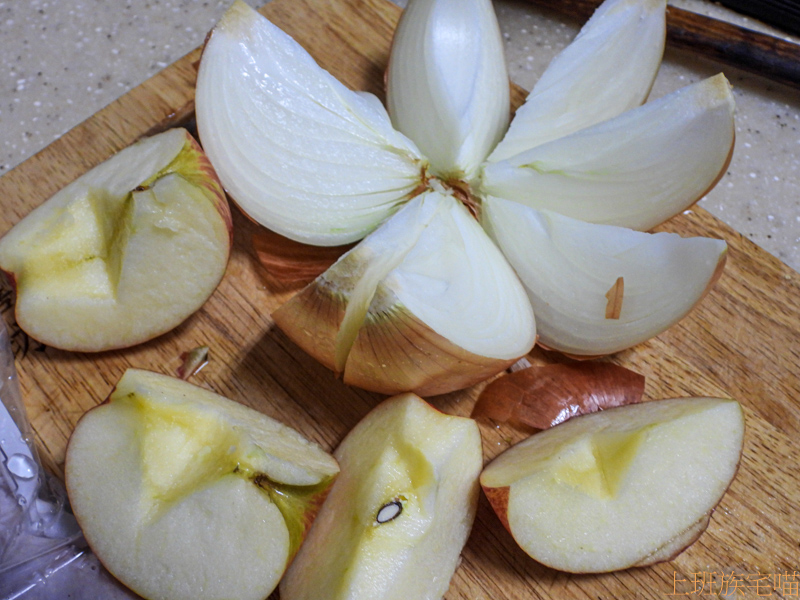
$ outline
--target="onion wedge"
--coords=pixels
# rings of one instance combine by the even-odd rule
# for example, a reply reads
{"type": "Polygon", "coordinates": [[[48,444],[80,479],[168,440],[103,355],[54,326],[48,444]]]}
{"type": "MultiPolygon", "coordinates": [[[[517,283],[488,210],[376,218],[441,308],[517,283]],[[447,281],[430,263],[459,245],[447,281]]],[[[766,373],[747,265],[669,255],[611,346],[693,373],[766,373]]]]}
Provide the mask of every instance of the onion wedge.
{"type": "Polygon", "coordinates": [[[663,54],[665,38],[665,0],[612,0],[601,5],[571,44],[552,61],[532,90],[523,106],[518,109],[507,133],[489,157],[489,161],[496,162],[614,117],[643,103],[649,94],[663,54]]]}
{"type": "Polygon", "coordinates": [[[196,114],[200,138],[227,192],[242,210],[255,221],[293,240],[330,247],[359,240],[400,207],[418,188],[426,164],[413,142],[393,129],[387,113],[373,96],[351,91],[322,69],[300,45],[246,4],[237,0],[210,34],[200,64],[196,94],[196,114]]]}
{"type": "Polygon", "coordinates": [[[525,292],[511,268],[463,205],[452,197],[433,190],[412,200],[383,226],[342,257],[335,265],[274,313],[275,322],[300,346],[335,372],[344,373],[344,382],[384,393],[410,389],[421,395],[443,393],[471,385],[503,370],[530,350],[536,339],[534,319],[525,292]]]}
{"type": "Polygon", "coordinates": [[[509,121],[509,85],[501,35],[490,0],[413,0],[403,14],[394,35],[387,80],[387,105],[394,125],[415,141],[430,160],[436,174],[444,179],[471,179],[476,175],[477,169],[505,132],[509,121]]]}
{"type": "Polygon", "coordinates": [[[613,226],[591,224],[547,211],[537,211],[518,203],[490,197],[484,204],[483,223],[523,282],[536,315],[540,345],[578,357],[610,354],[640,343],[658,334],[685,316],[703,297],[720,275],[726,258],[727,247],[724,241],[707,238],[685,238],[669,233],[650,234],[613,226]],[[624,280],[624,293],[618,318],[608,318],[606,310],[610,301],[608,294],[620,277],[624,280]]]}
{"type": "Polygon", "coordinates": [[[483,189],[486,194],[520,202],[538,209],[546,209],[589,222],[618,225],[640,230],[648,230],[692,205],[712,187],[727,167],[734,142],[734,103],[729,82],[720,74],[679,90],[605,122],[527,151],[500,162],[488,164],[483,171],[483,189]]]}

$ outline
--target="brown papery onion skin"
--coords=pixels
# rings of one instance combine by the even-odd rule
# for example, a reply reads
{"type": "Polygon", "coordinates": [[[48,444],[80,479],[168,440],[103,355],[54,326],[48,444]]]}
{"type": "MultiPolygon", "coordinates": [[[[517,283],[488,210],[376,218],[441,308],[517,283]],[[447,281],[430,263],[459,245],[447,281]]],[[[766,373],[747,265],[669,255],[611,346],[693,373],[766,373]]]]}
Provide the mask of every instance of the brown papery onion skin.
{"type": "Polygon", "coordinates": [[[485,387],[472,412],[473,418],[485,418],[514,425],[539,429],[547,429],[577,415],[590,413],[608,408],[641,402],[644,391],[645,377],[618,365],[602,362],[582,362],[570,364],[555,364],[538,367],[530,367],[502,376],[485,387]]]}
{"type": "Polygon", "coordinates": [[[353,247],[353,244],[344,246],[314,246],[295,241],[264,228],[253,234],[252,241],[255,253],[259,261],[272,278],[284,285],[291,287],[300,287],[310,283],[337,261],[341,255],[353,247]]]}

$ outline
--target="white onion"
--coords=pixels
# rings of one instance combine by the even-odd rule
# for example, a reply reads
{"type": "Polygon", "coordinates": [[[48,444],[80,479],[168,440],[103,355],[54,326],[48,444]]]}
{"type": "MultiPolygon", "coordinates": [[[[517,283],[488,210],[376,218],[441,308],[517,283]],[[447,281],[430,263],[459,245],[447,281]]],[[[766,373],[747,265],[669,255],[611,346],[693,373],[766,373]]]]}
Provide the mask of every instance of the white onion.
{"type": "Polygon", "coordinates": [[[387,114],[377,101],[348,89],[316,64],[312,57],[291,38],[243,2],[236,2],[215,28],[203,52],[197,83],[196,112],[200,139],[225,188],[242,210],[256,221],[289,238],[318,245],[338,245],[358,240],[393,213],[418,186],[425,162],[413,142],[393,129],[387,114]]]}
{"type": "Polygon", "coordinates": [[[485,167],[482,187],[486,194],[520,202],[538,209],[546,209],[589,222],[619,225],[641,230],[647,230],[680,212],[698,200],[716,181],[728,164],[735,134],[733,118],[734,103],[729,82],[720,74],[684,88],[607,121],[485,167]]]}
{"type": "Polygon", "coordinates": [[[418,144],[421,150],[430,160],[435,173],[445,178],[470,179],[506,130],[509,118],[509,85],[500,31],[490,0],[464,2],[460,0],[413,0],[403,14],[395,33],[387,80],[387,103],[394,125],[418,144]]]}
{"type": "Polygon", "coordinates": [[[524,151],[611,118],[644,102],[649,93],[663,54],[665,38],[665,0],[612,0],[601,5],[570,45],[551,62],[521,107],[517,111],[508,132],[489,158],[494,163],[524,151]]]}

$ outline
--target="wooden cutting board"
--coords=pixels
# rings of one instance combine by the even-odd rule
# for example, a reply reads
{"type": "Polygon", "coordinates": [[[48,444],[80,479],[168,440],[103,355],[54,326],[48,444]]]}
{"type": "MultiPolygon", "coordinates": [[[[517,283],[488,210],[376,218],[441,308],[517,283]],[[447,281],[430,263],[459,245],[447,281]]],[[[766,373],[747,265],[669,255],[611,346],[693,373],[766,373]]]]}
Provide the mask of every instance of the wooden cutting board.
{"type": "MultiPolygon", "coordinates": [[[[724,276],[695,312],[660,337],[611,358],[647,377],[647,399],[697,395],[736,397],[745,407],[748,427],[740,472],[701,539],[671,563],[598,576],[570,576],[538,565],[517,548],[482,497],[476,523],[447,598],[491,599],[663,598],[671,594],[696,596],[735,592],[734,597],[797,597],[800,578],[800,395],[800,276],[698,207],[669,221],[662,230],[724,238],[731,248],[724,276]]],[[[250,240],[257,228],[234,210],[235,243],[227,275],[206,306],[173,332],[135,348],[95,355],[68,353],[40,347],[16,334],[17,364],[23,393],[44,463],[60,475],[68,436],[82,413],[102,401],[128,366],[175,374],[181,353],[203,344],[210,345],[210,363],[193,381],[286,422],[330,450],[382,397],[346,386],[300,350],[274,327],[269,314],[297,291],[277,284],[257,263],[250,240]]],[[[4,233],[25,214],[82,173],[140,137],[189,120],[193,110],[193,90],[199,51],[195,51],[115,102],[0,179],[0,233],[4,233]]],[[[300,42],[325,67],[351,88],[368,90],[383,97],[382,84],[392,32],[400,11],[384,0],[274,0],[262,12],[300,42]]],[[[481,423],[487,461],[524,436],[512,428],[481,423]]],[[[446,412],[469,415],[481,387],[434,398],[431,402],[446,412]]],[[[559,360],[558,356],[535,350],[530,357],[534,364],[559,360]]],[[[3,290],[4,315],[10,322],[9,293],[3,290]]],[[[524,97],[515,90],[516,103],[524,97]]]]}

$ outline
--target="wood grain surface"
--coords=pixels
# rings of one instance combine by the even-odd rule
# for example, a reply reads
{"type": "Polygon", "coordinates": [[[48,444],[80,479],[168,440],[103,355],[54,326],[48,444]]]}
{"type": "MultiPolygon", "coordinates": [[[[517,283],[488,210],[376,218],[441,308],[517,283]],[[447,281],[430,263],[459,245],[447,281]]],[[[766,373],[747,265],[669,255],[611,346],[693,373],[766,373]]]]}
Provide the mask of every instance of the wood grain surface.
{"type": "MultiPolygon", "coordinates": [[[[663,335],[610,359],[646,376],[646,399],[700,395],[735,397],[745,406],[747,425],[744,453],[739,473],[701,539],[673,561],[651,567],[595,576],[577,576],[557,572],[536,564],[517,547],[482,497],[475,526],[447,598],[492,599],[664,598],[673,594],[698,597],[731,590],[735,598],[800,596],[790,585],[791,575],[800,571],[800,378],[800,276],[698,207],[667,222],[661,230],[723,238],[730,246],[727,268],[713,291],[691,315],[663,335]]],[[[69,353],[41,347],[17,333],[14,337],[21,387],[43,461],[54,472],[61,473],[67,440],[80,415],[103,400],[128,366],[175,374],[181,353],[206,343],[210,348],[210,363],[193,381],[253,407],[292,426],[330,450],[382,397],[346,386],[300,350],[272,325],[270,314],[296,291],[271,279],[258,262],[250,240],[258,228],[234,210],[235,241],[227,275],[205,306],[173,332],[135,348],[93,355],[69,353]]],[[[142,84],[0,179],[0,233],[4,233],[25,214],[74,178],[142,136],[188,120],[193,111],[193,88],[199,51],[195,51],[142,84]]],[[[371,90],[380,96],[391,36],[399,10],[384,0],[274,0],[262,12],[300,42],[325,67],[351,88],[371,90]]],[[[511,427],[480,423],[487,461],[524,436],[511,427]]],[[[468,416],[479,391],[479,387],[430,399],[433,404],[447,412],[468,416]]],[[[558,355],[535,350],[529,358],[536,365],[563,360],[558,355]]],[[[7,292],[3,291],[5,318],[12,319],[7,292]]],[[[517,104],[523,95],[515,90],[517,104]]]]}

